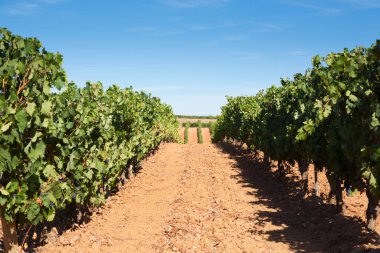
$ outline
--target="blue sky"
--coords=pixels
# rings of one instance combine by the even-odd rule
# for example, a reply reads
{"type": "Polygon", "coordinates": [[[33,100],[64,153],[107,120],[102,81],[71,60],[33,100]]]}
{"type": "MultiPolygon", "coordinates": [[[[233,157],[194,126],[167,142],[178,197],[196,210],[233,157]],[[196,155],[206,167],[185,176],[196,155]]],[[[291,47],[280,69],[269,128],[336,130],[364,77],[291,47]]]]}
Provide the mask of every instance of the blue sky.
{"type": "Polygon", "coordinates": [[[40,39],[49,51],[58,51],[64,55],[64,65],[69,79],[81,86],[87,81],[102,81],[105,87],[115,83],[123,87],[132,86],[136,89],[150,92],[172,106],[176,114],[203,115],[218,114],[222,105],[226,103],[225,96],[250,95],[273,84],[278,85],[281,77],[291,77],[298,72],[304,72],[311,64],[311,57],[317,54],[324,55],[332,51],[341,51],[344,47],[351,48],[361,45],[367,47],[380,38],[380,0],[178,0],[0,0],[0,26],[5,27],[17,34],[40,39]]]}

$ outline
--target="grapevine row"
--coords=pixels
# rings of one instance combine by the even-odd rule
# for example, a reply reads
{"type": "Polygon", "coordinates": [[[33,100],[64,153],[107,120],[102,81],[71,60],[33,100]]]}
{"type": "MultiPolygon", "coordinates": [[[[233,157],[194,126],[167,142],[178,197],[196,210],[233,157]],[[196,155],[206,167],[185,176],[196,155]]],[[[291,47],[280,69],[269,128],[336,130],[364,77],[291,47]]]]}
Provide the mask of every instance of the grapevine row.
{"type": "Polygon", "coordinates": [[[189,132],[190,124],[189,122],[185,124],[184,135],[184,143],[187,144],[189,140],[189,132]]]}
{"type": "Polygon", "coordinates": [[[42,46],[41,42],[34,38],[25,38],[14,35],[6,29],[0,29],[0,183],[0,209],[6,252],[17,246],[17,230],[23,226],[53,220],[57,211],[72,206],[100,206],[108,195],[122,183],[129,168],[138,165],[145,157],[158,148],[161,142],[178,139],[178,124],[170,106],[164,104],[157,98],[143,92],[135,92],[130,88],[122,89],[115,85],[104,90],[101,83],[88,83],[82,89],[72,83],[67,84],[65,71],[61,68],[63,58],[60,54],[47,52],[42,46]]]}
{"type": "Polygon", "coordinates": [[[286,162],[292,164],[298,163],[303,178],[307,179],[307,167],[312,162],[318,170],[326,169],[331,189],[330,197],[335,196],[339,212],[342,208],[342,194],[343,186],[352,190],[366,191],[369,202],[367,210],[367,224],[370,229],[374,229],[376,219],[379,213],[380,185],[380,40],[373,45],[369,48],[358,47],[352,50],[346,49],[342,52],[329,54],[325,57],[315,56],[312,61],[312,68],[307,70],[304,74],[295,74],[292,80],[282,78],[280,87],[273,86],[252,96],[228,97],[228,104],[222,107],[222,112],[213,127],[213,140],[218,141],[230,139],[247,144],[250,150],[262,150],[267,158],[278,161],[280,171],[284,169],[286,162]]]}
{"type": "Polygon", "coordinates": [[[197,128],[197,140],[199,144],[203,144],[203,136],[202,129],[200,121],[197,128]]]}

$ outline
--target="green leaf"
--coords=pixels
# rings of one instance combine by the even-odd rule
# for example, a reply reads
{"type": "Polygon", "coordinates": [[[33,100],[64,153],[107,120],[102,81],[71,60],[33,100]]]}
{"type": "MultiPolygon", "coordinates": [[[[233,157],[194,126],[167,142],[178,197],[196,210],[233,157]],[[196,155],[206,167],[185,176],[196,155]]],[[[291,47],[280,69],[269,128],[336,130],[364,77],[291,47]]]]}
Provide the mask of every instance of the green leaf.
{"type": "Polygon", "coordinates": [[[48,165],[44,168],[43,173],[47,178],[51,178],[53,179],[58,177],[58,174],[55,169],[55,166],[48,164],[50,165],[48,165]]]}
{"type": "Polygon", "coordinates": [[[27,113],[31,116],[32,116],[35,110],[36,106],[37,105],[33,102],[29,103],[27,103],[26,110],[27,113]]]}
{"type": "Polygon", "coordinates": [[[72,122],[67,122],[66,124],[66,128],[69,129],[71,129],[74,125],[74,123],[72,122]]]}
{"type": "Polygon", "coordinates": [[[334,59],[333,55],[329,55],[326,60],[327,65],[331,66],[333,63],[334,59]]]}
{"type": "Polygon", "coordinates": [[[0,189],[1,194],[5,196],[8,196],[9,194],[9,192],[8,191],[4,189],[0,189]]]}
{"type": "MultiPolygon", "coordinates": [[[[57,204],[58,202],[56,198],[51,191],[50,193],[49,191],[48,196],[49,199],[52,203],[57,204]]],[[[57,189],[59,189],[58,187],[57,189]]]]}
{"type": "Polygon", "coordinates": [[[342,82],[338,82],[339,86],[342,90],[345,90],[346,88],[346,84],[342,82]]]}
{"type": "Polygon", "coordinates": [[[16,112],[16,108],[14,107],[8,107],[7,113],[10,114],[15,114],[16,112]]]}
{"type": "Polygon", "coordinates": [[[91,180],[93,176],[94,172],[91,170],[90,170],[86,172],[85,175],[87,178],[91,180]]]}
{"type": "Polygon", "coordinates": [[[331,113],[331,107],[328,105],[326,105],[325,110],[323,111],[323,115],[326,119],[331,113]]]}
{"type": "Polygon", "coordinates": [[[41,125],[41,127],[48,128],[49,124],[49,119],[47,118],[45,118],[41,125]]]}
{"type": "Polygon", "coordinates": [[[371,126],[374,127],[378,127],[380,124],[380,123],[378,119],[379,118],[377,118],[375,113],[372,114],[371,126]]]}
{"type": "Polygon", "coordinates": [[[10,127],[12,124],[12,122],[8,122],[8,123],[3,125],[1,129],[3,131],[1,132],[6,132],[10,127]]]}
{"type": "Polygon", "coordinates": [[[1,197],[0,198],[0,206],[2,206],[6,204],[7,202],[7,198],[1,197]]]}
{"type": "Polygon", "coordinates": [[[19,73],[24,73],[24,72],[26,68],[25,64],[24,63],[20,61],[19,63],[18,61],[17,67],[19,71],[19,73]]]}
{"type": "Polygon", "coordinates": [[[49,221],[53,221],[53,220],[55,216],[55,209],[49,209],[48,213],[46,217],[46,220],[49,221]]]}
{"type": "Polygon", "coordinates": [[[318,66],[320,64],[321,58],[319,55],[316,55],[312,60],[312,62],[314,66],[318,66]]]}
{"type": "Polygon", "coordinates": [[[355,96],[356,95],[350,94],[348,98],[349,98],[349,100],[353,102],[357,102],[358,100],[359,99],[355,96]]]}
{"type": "Polygon", "coordinates": [[[51,111],[52,105],[51,101],[46,101],[42,103],[41,113],[46,115],[50,115],[51,111]]]}
{"type": "Polygon", "coordinates": [[[349,77],[353,78],[357,77],[357,73],[353,70],[349,72],[349,77]]]}
{"type": "Polygon", "coordinates": [[[32,200],[33,201],[28,209],[27,215],[27,219],[32,222],[36,219],[40,211],[40,207],[36,202],[32,200]]]}
{"type": "Polygon", "coordinates": [[[18,183],[17,179],[11,179],[11,181],[7,184],[5,188],[6,188],[9,193],[12,193],[18,191],[19,185],[19,181],[18,183]]]}
{"type": "Polygon", "coordinates": [[[23,48],[24,48],[25,45],[24,40],[19,40],[17,43],[18,48],[19,50],[23,48]]]}
{"type": "Polygon", "coordinates": [[[42,136],[43,134],[42,133],[38,131],[38,133],[37,131],[31,140],[31,142],[36,142],[38,138],[42,136]]]}
{"type": "Polygon", "coordinates": [[[44,142],[40,141],[41,142],[38,142],[35,148],[31,148],[28,154],[27,154],[31,161],[33,162],[40,158],[43,158],[45,153],[46,146],[44,142]]]}
{"type": "Polygon", "coordinates": [[[3,149],[0,145],[0,157],[6,161],[11,161],[11,153],[10,155],[9,150],[5,149],[3,149]]]}
{"type": "Polygon", "coordinates": [[[59,79],[58,78],[54,84],[55,87],[59,90],[63,89],[61,88],[64,87],[65,83],[63,80],[59,79]]]}
{"type": "Polygon", "coordinates": [[[43,93],[47,95],[51,94],[50,93],[50,87],[48,82],[45,82],[43,86],[43,93]]]}
{"type": "Polygon", "coordinates": [[[23,110],[21,110],[17,112],[15,116],[16,119],[18,124],[17,123],[20,132],[22,133],[26,127],[27,123],[27,112],[23,110]]]}

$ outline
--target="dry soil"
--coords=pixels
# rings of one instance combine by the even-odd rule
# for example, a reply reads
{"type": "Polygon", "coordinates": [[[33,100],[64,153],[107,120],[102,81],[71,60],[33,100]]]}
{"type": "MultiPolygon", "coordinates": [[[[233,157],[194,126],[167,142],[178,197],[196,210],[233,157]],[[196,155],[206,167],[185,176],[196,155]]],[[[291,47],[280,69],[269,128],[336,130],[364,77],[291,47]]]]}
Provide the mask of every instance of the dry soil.
{"type": "MultiPolygon", "coordinates": [[[[115,195],[108,200],[101,213],[92,216],[91,221],[72,231],[66,231],[56,239],[37,249],[40,252],[92,252],[142,252],[146,253],[169,252],[266,252],[363,252],[379,248],[378,236],[366,230],[361,216],[336,214],[334,208],[320,199],[303,197],[295,190],[298,186],[297,175],[290,174],[285,178],[279,178],[269,165],[266,165],[239,151],[232,145],[196,144],[196,129],[190,129],[189,144],[178,144],[172,143],[163,145],[157,153],[144,162],[142,170],[115,195]]],[[[208,140],[209,135],[205,134],[204,138],[208,140]]]]}

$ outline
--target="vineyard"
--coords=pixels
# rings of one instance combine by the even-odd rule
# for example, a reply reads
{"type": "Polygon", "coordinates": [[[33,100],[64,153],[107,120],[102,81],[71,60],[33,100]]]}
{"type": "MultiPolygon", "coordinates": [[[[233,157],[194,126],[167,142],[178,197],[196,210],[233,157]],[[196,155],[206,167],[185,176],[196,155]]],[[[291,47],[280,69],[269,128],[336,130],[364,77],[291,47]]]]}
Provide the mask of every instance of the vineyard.
{"type": "MultiPolygon", "coordinates": [[[[344,203],[342,197],[343,189],[348,196],[357,192],[366,192],[368,199],[368,205],[366,213],[368,228],[374,230],[376,226],[376,220],[379,214],[380,187],[379,183],[380,177],[380,146],[380,119],[380,41],[377,41],[371,48],[358,48],[351,50],[346,49],[339,53],[331,53],[325,57],[317,56],[313,58],[313,67],[302,74],[295,74],[293,80],[283,79],[280,87],[272,87],[260,92],[254,96],[233,97],[228,98],[228,104],[222,108],[222,113],[214,127],[213,132],[214,141],[229,140],[248,145],[247,149],[258,155],[259,151],[263,152],[265,161],[269,163],[273,161],[277,161],[279,173],[284,175],[286,168],[297,164],[303,180],[303,191],[307,192],[308,166],[314,163],[315,172],[325,170],[331,190],[329,195],[329,199],[335,199],[337,211],[342,212],[344,203]]],[[[319,195],[318,184],[315,183],[314,195],[319,195]]]]}
{"type": "Polygon", "coordinates": [[[0,29],[0,211],[4,253],[29,252],[364,252],[380,249],[378,217],[380,206],[380,40],[369,48],[356,48],[313,58],[313,66],[302,74],[295,74],[293,79],[281,79],[281,86],[273,86],[253,96],[228,97],[228,102],[217,117],[174,115],[171,107],[149,94],[113,85],[105,89],[101,83],[88,83],[83,87],[67,81],[62,54],[48,52],[37,39],[18,36],[5,29],[0,29]]]}
{"type": "Polygon", "coordinates": [[[82,89],[71,83],[67,84],[65,73],[62,67],[62,56],[56,53],[47,52],[39,41],[33,38],[21,38],[2,28],[0,35],[0,74],[2,85],[0,93],[0,114],[1,118],[0,155],[1,192],[0,203],[5,252],[9,252],[18,242],[16,227],[36,225],[45,221],[52,221],[57,211],[69,208],[79,212],[83,209],[91,210],[104,203],[106,198],[125,181],[129,170],[137,169],[142,160],[157,149],[162,141],[176,140],[178,124],[170,107],[162,103],[156,98],[144,93],[112,86],[105,91],[100,83],[88,83],[82,89]]]}
{"type": "MultiPolygon", "coordinates": [[[[183,122],[182,125],[183,127],[179,129],[180,136],[184,144],[193,143],[197,143],[201,144],[206,143],[211,143],[210,126],[211,128],[212,123],[210,122],[204,122],[198,121],[196,122],[183,122]]],[[[179,121],[181,120],[180,118],[179,121]]]]}

